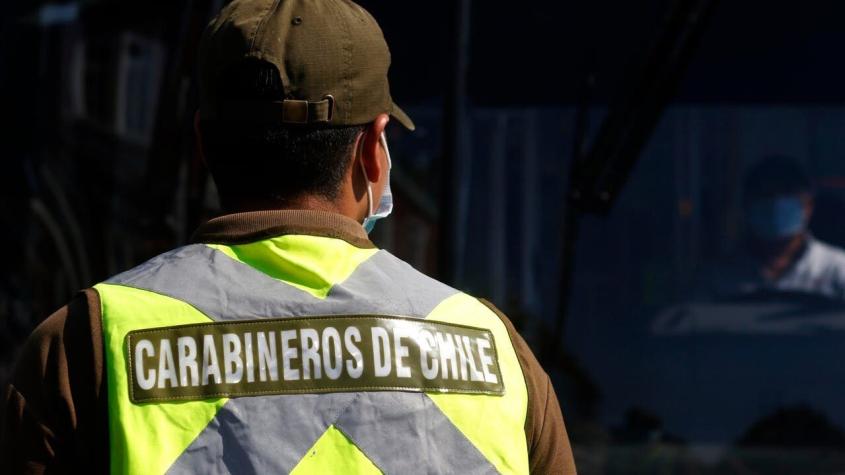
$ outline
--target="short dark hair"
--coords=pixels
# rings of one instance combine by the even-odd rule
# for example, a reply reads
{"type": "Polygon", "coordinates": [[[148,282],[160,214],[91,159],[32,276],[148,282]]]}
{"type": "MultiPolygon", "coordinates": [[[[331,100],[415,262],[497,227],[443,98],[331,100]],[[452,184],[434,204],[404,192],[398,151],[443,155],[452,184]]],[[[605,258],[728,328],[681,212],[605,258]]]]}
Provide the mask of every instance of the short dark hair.
{"type": "Polygon", "coordinates": [[[787,156],[775,155],[763,158],[750,167],[746,173],[743,184],[744,197],[751,199],[786,194],[812,193],[814,188],[812,181],[803,166],[796,160],[787,156]]]}
{"type": "MultiPolygon", "coordinates": [[[[306,194],[317,194],[334,200],[339,192],[342,180],[351,163],[350,151],[363,126],[350,126],[334,127],[323,125],[291,126],[278,121],[272,123],[231,118],[201,121],[203,147],[207,163],[223,203],[242,198],[269,200],[283,203],[306,194]]],[[[243,62],[225,72],[217,93],[218,103],[233,102],[266,102],[286,99],[278,69],[268,62],[251,59],[243,62]]]]}

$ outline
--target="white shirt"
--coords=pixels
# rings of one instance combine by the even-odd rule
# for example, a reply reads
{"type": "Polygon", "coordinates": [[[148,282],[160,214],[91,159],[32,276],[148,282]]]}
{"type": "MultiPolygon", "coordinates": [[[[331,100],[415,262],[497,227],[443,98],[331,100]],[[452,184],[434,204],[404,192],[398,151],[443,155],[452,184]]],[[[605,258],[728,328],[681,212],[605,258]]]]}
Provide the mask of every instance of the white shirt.
{"type": "Polygon", "coordinates": [[[820,295],[836,299],[845,299],[845,251],[817,240],[813,236],[808,236],[806,247],[796,261],[776,280],[767,280],[761,275],[759,263],[747,257],[741,258],[726,266],[718,266],[710,280],[711,296],[724,296],[766,290],[775,290],[801,292],[820,295]]]}

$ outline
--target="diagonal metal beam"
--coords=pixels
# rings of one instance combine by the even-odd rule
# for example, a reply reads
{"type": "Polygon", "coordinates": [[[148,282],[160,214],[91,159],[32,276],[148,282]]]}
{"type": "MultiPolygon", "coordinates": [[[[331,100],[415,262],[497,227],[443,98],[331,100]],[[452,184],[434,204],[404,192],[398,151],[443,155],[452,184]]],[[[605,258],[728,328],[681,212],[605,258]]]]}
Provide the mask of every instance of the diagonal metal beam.
{"type": "MultiPolygon", "coordinates": [[[[560,356],[560,343],[563,339],[566,313],[569,305],[575,268],[576,248],[579,235],[581,217],[586,213],[605,215],[609,212],[627,182],[644,146],[652,134],[664,110],[674,96],[695,53],[700,39],[719,0],[677,0],[667,16],[661,32],[642,65],[639,73],[611,107],[608,115],[599,130],[598,135],[589,151],[582,155],[580,146],[576,146],[571,169],[562,222],[561,269],[558,316],[549,340],[543,346],[543,359],[553,365],[560,356]]],[[[580,130],[581,140],[586,136],[586,130],[580,130]]]]}

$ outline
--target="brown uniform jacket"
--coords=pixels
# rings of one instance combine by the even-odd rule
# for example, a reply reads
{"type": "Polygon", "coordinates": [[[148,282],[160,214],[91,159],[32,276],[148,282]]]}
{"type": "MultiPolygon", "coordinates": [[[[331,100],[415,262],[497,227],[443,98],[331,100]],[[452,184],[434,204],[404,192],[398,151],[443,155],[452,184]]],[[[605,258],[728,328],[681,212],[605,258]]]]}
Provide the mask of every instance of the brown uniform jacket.
{"type": "MultiPolygon", "coordinates": [[[[108,473],[109,463],[108,413],[99,297],[95,290],[87,289],[76,296],[72,301],[45,320],[31,335],[24,348],[11,383],[6,392],[0,443],[0,473],[34,473],[57,472],[108,473]]],[[[525,377],[528,393],[528,410],[525,426],[531,472],[545,474],[575,474],[574,462],[558,401],[548,377],[509,320],[491,305],[506,325],[517,353],[525,377]]],[[[362,228],[352,220],[326,213],[295,211],[267,211],[230,215],[210,221],[198,230],[194,241],[240,243],[291,233],[328,236],[343,239],[354,244],[368,240],[362,228]]]]}

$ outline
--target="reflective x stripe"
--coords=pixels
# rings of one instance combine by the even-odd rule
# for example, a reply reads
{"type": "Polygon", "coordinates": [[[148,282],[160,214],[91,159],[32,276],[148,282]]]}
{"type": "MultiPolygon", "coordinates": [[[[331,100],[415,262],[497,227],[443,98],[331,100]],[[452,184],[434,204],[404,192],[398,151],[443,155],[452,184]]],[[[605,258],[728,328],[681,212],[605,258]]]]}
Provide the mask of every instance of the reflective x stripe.
{"type": "Polygon", "coordinates": [[[412,267],[384,251],[380,251],[359,266],[347,280],[333,286],[325,299],[320,299],[302,290],[270,277],[219,252],[204,245],[191,245],[159,256],[136,268],[116,276],[106,282],[147,290],[188,302],[214,320],[267,318],[272,317],[367,313],[400,315],[424,318],[443,300],[457,293],[457,291],[416,271],[412,267]]]}
{"type": "Polygon", "coordinates": [[[395,474],[434,473],[486,474],[497,472],[476,448],[444,415],[426,394],[393,392],[392,393],[371,392],[361,393],[356,403],[339,418],[335,425],[352,439],[359,448],[370,457],[372,461],[386,473],[395,474]]]}
{"type": "MultiPolygon", "coordinates": [[[[217,415],[173,465],[169,473],[198,472],[208,473],[251,472],[289,472],[332,423],[346,434],[378,467],[389,473],[439,473],[453,471],[464,473],[494,473],[495,469],[470,441],[451,423],[426,395],[406,393],[362,393],[350,394],[302,395],[231,399],[219,410],[217,415]]],[[[334,285],[324,299],[270,277],[204,245],[193,245],[165,254],[133,270],[115,277],[107,283],[144,289],[185,301],[215,320],[354,313],[389,313],[424,318],[441,302],[458,292],[423,275],[388,253],[380,251],[359,266],[345,282],[334,285]]]]}

